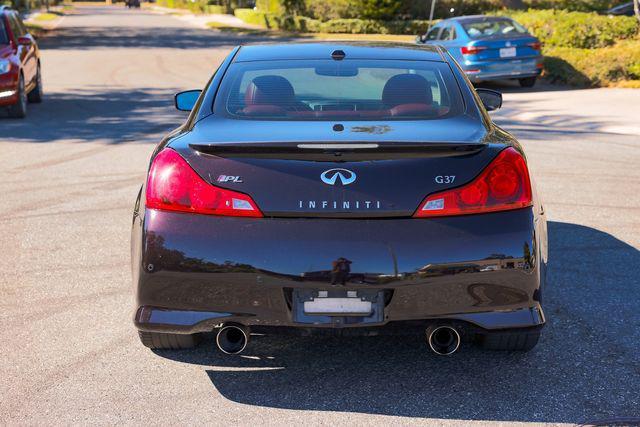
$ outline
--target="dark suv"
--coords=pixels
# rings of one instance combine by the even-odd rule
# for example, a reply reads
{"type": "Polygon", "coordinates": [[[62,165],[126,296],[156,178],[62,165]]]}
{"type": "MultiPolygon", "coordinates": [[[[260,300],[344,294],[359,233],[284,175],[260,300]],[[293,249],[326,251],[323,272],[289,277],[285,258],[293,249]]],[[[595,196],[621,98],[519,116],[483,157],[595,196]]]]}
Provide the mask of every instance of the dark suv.
{"type": "Polygon", "coordinates": [[[35,40],[22,22],[17,12],[5,6],[0,6],[0,107],[8,107],[9,117],[22,118],[26,116],[27,102],[38,103],[42,101],[43,92],[40,66],[39,51],[35,40]]]}

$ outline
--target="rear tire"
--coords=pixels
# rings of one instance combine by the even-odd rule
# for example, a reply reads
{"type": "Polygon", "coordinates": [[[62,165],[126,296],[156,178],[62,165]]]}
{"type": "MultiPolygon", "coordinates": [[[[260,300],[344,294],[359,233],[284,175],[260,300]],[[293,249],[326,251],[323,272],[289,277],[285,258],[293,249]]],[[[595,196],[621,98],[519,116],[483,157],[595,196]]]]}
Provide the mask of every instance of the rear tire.
{"type": "Polygon", "coordinates": [[[536,83],[537,77],[526,77],[528,78],[524,78],[518,79],[520,86],[525,88],[529,88],[534,87],[535,83],[536,83]]]}
{"type": "Polygon", "coordinates": [[[27,107],[27,96],[25,92],[25,83],[23,77],[21,73],[19,80],[18,89],[18,99],[16,104],[9,106],[8,111],[9,117],[14,118],[22,118],[26,117],[27,107]]]}
{"type": "Polygon", "coordinates": [[[138,331],[139,337],[144,346],[153,349],[170,349],[174,350],[187,349],[197,346],[201,339],[200,335],[194,334],[179,334],[161,333],[138,331]]]}
{"type": "Polygon", "coordinates": [[[43,99],[43,87],[42,82],[40,65],[38,65],[36,79],[36,85],[27,96],[28,102],[33,103],[41,103],[43,99]]]}
{"type": "Polygon", "coordinates": [[[538,343],[541,333],[541,329],[529,330],[515,330],[509,331],[491,332],[485,335],[482,345],[485,350],[507,351],[524,351],[524,352],[532,350],[538,343]]]}

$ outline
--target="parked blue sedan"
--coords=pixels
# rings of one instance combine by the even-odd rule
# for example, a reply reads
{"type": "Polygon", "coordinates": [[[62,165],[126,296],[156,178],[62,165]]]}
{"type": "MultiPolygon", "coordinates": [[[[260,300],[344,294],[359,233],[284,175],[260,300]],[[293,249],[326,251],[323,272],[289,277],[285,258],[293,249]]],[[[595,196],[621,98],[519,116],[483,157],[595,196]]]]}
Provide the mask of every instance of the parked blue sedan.
{"type": "Polygon", "coordinates": [[[533,87],[542,70],[541,42],[522,26],[510,18],[492,16],[477,15],[451,18],[440,22],[429,30],[427,34],[417,37],[417,42],[423,44],[438,44],[446,48],[451,55],[455,58],[471,81],[475,82],[500,79],[517,79],[522,87],[533,87]]]}

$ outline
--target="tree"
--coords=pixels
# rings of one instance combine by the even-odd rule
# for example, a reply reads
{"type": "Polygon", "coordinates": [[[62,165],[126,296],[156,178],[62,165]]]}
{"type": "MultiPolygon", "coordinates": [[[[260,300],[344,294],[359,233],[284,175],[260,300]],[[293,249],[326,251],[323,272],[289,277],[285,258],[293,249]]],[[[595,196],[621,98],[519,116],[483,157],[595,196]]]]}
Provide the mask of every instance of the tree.
{"type": "Polygon", "coordinates": [[[356,0],[352,2],[354,9],[358,11],[361,18],[366,19],[378,19],[389,20],[394,18],[401,9],[403,4],[401,0],[356,0]]]}
{"type": "Polygon", "coordinates": [[[640,0],[634,0],[634,10],[636,17],[640,23],[640,0]]]}
{"type": "Polygon", "coordinates": [[[522,9],[524,8],[524,4],[523,0],[501,0],[501,3],[503,7],[510,9],[522,9]]]}

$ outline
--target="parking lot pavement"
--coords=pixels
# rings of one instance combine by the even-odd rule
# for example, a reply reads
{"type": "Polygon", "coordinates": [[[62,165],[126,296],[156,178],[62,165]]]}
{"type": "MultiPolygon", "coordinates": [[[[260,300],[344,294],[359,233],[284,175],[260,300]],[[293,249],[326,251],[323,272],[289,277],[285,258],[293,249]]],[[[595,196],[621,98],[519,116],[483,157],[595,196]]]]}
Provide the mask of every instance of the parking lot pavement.
{"type": "Polygon", "coordinates": [[[231,47],[241,39],[191,27],[172,17],[118,8],[78,7],[78,13],[67,17],[54,37],[42,41],[46,98],[43,104],[31,106],[27,120],[0,119],[0,180],[2,184],[0,282],[0,424],[135,424],[378,424],[382,423],[447,425],[526,422],[573,423],[640,415],[640,314],[637,307],[640,296],[640,148],[638,91],[601,89],[577,91],[543,87],[529,92],[505,86],[505,107],[493,117],[523,142],[549,217],[550,260],[545,302],[548,324],[538,347],[528,354],[488,353],[470,347],[449,358],[434,357],[420,341],[386,337],[330,339],[255,337],[245,357],[221,357],[210,342],[192,352],[150,351],[139,344],[132,323],[133,298],[130,284],[129,243],[130,213],[155,141],[185,117],[172,111],[172,92],[202,86],[231,47]]]}

